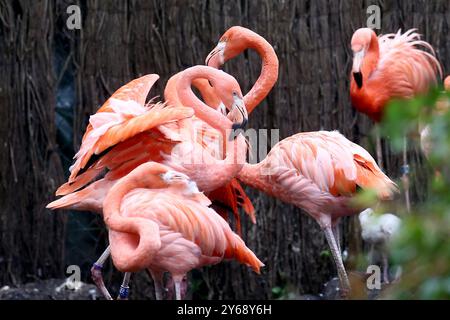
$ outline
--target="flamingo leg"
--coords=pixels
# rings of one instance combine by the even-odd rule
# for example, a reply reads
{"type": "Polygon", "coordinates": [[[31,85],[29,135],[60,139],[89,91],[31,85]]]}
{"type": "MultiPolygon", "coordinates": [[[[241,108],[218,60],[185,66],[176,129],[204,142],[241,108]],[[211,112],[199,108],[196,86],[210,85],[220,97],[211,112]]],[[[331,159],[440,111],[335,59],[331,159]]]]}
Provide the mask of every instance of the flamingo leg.
{"type": "Polygon", "coordinates": [[[383,163],[382,146],[381,141],[380,130],[378,125],[377,124],[375,128],[375,132],[376,138],[375,136],[376,142],[376,147],[377,163],[381,170],[384,171],[383,167],[383,163]]]}
{"type": "Polygon", "coordinates": [[[338,247],[333,234],[331,226],[325,226],[323,229],[335,263],[337,268],[338,274],[339,279],[341,287],[341,296],[345,298],[350,291],[350,284],[342,259],[341,255],[340,255],[338,247]]]}
{"type": "Polygon", "coordinates": [[[409,187],[409,168],[407,156],[407,140],[405,135],[403,138],[404,139],[403,144],[403,164],[401,168],[401,172],[402,174],[401,179],[403,184],[405,196],[405,201],[408,214],[411,210],[410,206],[409,187]]]}
{"type": "Polygon", "coordinates": [[[383,270],[383,279],[384,283],[388,284],[389,282],[389,274],[388,267],[389,269],[388,255],[385,250],[382,254],[383,270]]]}
{"type": "Polygon", "coordinates": [[[164,291],[163,278],[163,274],[162,272],[154,271],[150,269],[148,269],[149,272],[154,282],[155,292],[156,300],[163,300],[164,298],[164,291]]]}
{"type": "Polygon", "coordinates": [[[172,275],[172,277],[174,284],[175,288],[176,300],[182,300],[181,284],[183,280],[183,276],[176,275],[178,276],[172,275]]]}
{"type": "Polygon", "coordinates": [[[181,300],[181,283],[180,281],[176,281],[174,280],[175,285],[176,299],[177,300],[181,300]]]}
{"type": "Polygon", "coordinates": [[[340,235],[339,222],[337,221],[332,224],[332,231],[340,254],[342,255],[342,252],[340,242],[340,235]]]}
{"type": "Polygon", "coordinates": [[[109,245],[99,258],[93,265],[91,269],[91,276],[94,282],[99,289],[103,295],[107,300],[113,300],[104,283],[102,273],[103,265],[107,258],[109,257],[110,253],[110,247],[109,245]]]}
{"type": "Polygon", "coordinates": [[[368,260],[369,264],[372,264],[374,259],[374,250],[375,252],[374,244],[371,244],[370,247],[368,256],[368,260]]]}
{"type": "Polygon", "coordinates": [[[129,296],[129,283],[131,275],[131,272],[125,272],[124,276],[123,281],[120,288],[118,297],[116,298],[119,300],[128,300],[129,296]]]}

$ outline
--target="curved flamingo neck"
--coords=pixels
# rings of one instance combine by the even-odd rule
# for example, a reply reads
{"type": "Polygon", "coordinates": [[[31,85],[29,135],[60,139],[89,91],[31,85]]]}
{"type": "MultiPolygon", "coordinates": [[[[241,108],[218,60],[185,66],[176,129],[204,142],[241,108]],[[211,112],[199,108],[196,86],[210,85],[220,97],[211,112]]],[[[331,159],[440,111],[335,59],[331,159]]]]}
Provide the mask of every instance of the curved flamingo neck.
{"type": "Polygon", "coordinates": [[[196,78],[198,79],[193,79],[192,84],[200,93],[205,103],[209,106],[215,109],[217,109],[219,106],[221,102],[219,98],[217,96],[213,88],[209,83],[208,80],[204,79],[196,78]]]}
{"type": "Polygon", "coordinates": [[[103,212],[105,222],[114,215],[120,213],[120,206],[123,199],[127,193],[136,188],[145,188],[152,189],[163,188],[167,186],[163,181],[152,172],[153,170],[158,169],[163,172],[168,169],[163,165],[149,162],[141,165],[124,177],[115,185],[113,187],[105,198],[103,212]]]}
{"type": "MultiPolygon", "coordinates": [[[[203,99],[207,105],[216,109],[220,105],[221,101],[217,96],[213,88],[209,84],[208,80],[204,79],[197,78],[192,80],[192,84],[200,93],[203,99]]],[[[171,105],[180,105],[181,103],[177,91],[177,84],[181,73],[177,73],[168,80],[164,91],[164,95],[165,101],[171,105]]]]}
{"type": "Polygon", "coordinates": [[[242,32],[244,37],[240,47],[238,53],[242,53],[245,49],[252,49],[256,51],[262,60],[262,65],[261,72],[257,80],[249,92],[244,97],[244,101],[248,113],[251,113],[255,108],[268,94],[275,84],[278,78],[279,66],[279,62],[276,54],[272,46],[261,36],[249,30],[244,29],[242,32]]]}
{"type": "Polygon", "coordinates": [[[155,254],[161,245],[161,241],[159,237],[159,228],[157,224],[151,220],[140,217],[134,217],[122,216],[121,209],[121,204],[124,197],[132,190],[139,187],[146,188],[163,188],[167,185],[161,178],[157,176],[155,170],[162,173],[167,170],[165,166],[155,163],[145,163],[135,169],[128,175],[116,183],[111,189],[105,199],[103,208],[104,220],[110,231],[110,238],[118,241],[110,241],[111,249],[111,253],[116,267],[123,271],[136,271],[144,268],[150,264],[155,254]],[[122,237],[123,242],[117,239],[118,236],[122,237]],[[139,241],[132,241],[137,238],[139,241]]]}
{"type": "Polygon", "coordinates": [[[264,172],[261,171],[263,161],[256,164],[245,163],[242,168],[237,177],[241,181],[245,184],[251,187],[264,192],[269,195],[273,196],[273,186],[265,177],[264,172]]]}
{"type": "Polygon", "coordinates": [[[194,79],[203,78],[208,80],[212,80],[212,78],[221,78],[221,71],[215,70],[208,67],[194,67],[184,71],[178,80],[177,91],[179,99],[184,106],[188,106],[193,108],[196,116],[203,121],[215,129],[219,130],[222,134],[225,138],[227,131],[232,129],[232,122],[219,112],[211,108],[199,99],[194,93],[191,88],[192,83],[194,79]]]}

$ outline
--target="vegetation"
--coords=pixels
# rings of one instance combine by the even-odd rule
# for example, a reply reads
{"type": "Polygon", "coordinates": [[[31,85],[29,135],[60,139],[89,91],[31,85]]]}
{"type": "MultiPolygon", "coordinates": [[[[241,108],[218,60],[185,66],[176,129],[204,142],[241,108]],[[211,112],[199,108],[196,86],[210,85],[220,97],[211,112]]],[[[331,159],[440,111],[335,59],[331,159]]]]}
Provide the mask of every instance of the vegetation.
{"type": "Polygon", "coordinates": [[[382,131],[385,137],[389,137],[393,148],[399,152],[403,146],[403,132],[408,138],[408,144],[418,143],[417,129],[429,123],[430,127],[432,145],[431,152],[428,158],[429,164],[437,173],[429,173],[428,190],[426,200],[413,206],[411,214],[403,212],[402,217],[403,221],[401,230],[392,245],[391,252],[393,262],[403,268],[401,280],[390,288],[384,297],[398,299],[450,299],[450,177],[448,169],[450,162],[450,112],[437,112],[436,107],[438,103],[450,103],[450,92],[444,93],[440,87],[427,94],[409,101],[393,101],[389,107],[382,124],[382,131]]]}

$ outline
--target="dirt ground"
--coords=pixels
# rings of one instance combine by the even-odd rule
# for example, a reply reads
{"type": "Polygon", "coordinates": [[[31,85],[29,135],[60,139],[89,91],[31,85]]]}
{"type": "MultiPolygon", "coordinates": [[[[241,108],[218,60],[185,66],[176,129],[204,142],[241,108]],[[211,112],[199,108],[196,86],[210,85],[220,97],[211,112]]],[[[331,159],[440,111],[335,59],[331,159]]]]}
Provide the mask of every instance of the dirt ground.
{"type": "MultiPolygon", "coordinates": [[[[104,299],[95,285],[81,282],[77,288],[73,288],[70,283],[67,283],[65,279],[51,279],[47,280],[39,280],[35,282],[28,283],[18,287],[14,288],[7,286],[0,287],[0,300],[100,300],[104,299]]],[[[339,282],[337,278],[334,278],[324,284],[322,292],[318,295],[307,294],[301,295],[289,293],[280,298],[282,299],[293,300],[339,300],[340,298],[338,286],[339,282]]],[[[361,274],[349,273],[352,284],[353,291],[350,299],[377,299],[380,293],[380,290],[368,290],[361,285],[363,277],[361,274]]],[[[130,298],[133,299],[132,286],[130,282],[131,292],[130,298]]]]}

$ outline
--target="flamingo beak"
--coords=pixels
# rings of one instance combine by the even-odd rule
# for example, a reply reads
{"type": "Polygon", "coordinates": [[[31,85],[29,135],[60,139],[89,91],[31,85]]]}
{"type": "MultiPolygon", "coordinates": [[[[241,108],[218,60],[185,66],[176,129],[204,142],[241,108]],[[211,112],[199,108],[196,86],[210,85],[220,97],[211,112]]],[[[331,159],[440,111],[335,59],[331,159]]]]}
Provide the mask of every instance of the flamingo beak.
{"type": "Polygon", "coordinates": [[[365,55],[365,51],[363,48],[362,50],[355,52],[353,58],[353,62],[352,71],[354,79],[359,89],[360,88],[361,88],[363,84],[363,79],[361,71],[361,66],[365,55]]]}
{"type": "Polygon", "coordinates": [[[232,127],[232,131],[229,138],[230,141],[234,139],[237,135],[234,134],[234,131],[240,130],[244,130],[248,122],[248,114],[243,99],[240,97],[235,96],[233,104],[228,116],[233,122],[232,127]]]}
{"type": "Polygon", "coordinates": [[[205,65],[219,69],[224,63],[224,52],[226,44],[226,42],[222,41],[220,41],[217,45],[208,55],[205,61],[205,65]]]}

